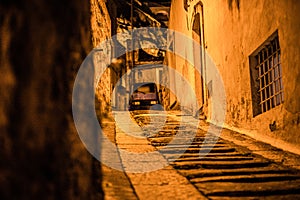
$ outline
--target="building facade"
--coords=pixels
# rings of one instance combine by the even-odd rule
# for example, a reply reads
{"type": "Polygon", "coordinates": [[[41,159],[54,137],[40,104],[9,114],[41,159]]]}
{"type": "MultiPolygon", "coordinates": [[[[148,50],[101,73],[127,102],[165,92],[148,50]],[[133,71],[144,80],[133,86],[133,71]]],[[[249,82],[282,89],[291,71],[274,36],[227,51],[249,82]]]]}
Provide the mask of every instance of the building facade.
{"type": "MultiPolygon", "coordinates": [[[[132,40],[131,31],[143,27],[159,27],[163,24],[157,20],[156,17],[146,5],[136,0],[131,7],[131,1],[121,0],[117,1],[95,0],[91,0],[91,20],[92,40],[94,48],[93,55],[93,60],[95,68],[95,86],[96,108],[98,115],[106,115],[112,110],[127,110],[128,106],[130,87],[132,80],[138,81],[139,75],[143,75],[143,70],[136,74],[133,68],[143,64],[155,62],[162,62],[163,57],[157,49],[144,47],[148,45],[142,45],[141,34],[149,40],[157,41],[157,39],[146,31],[145,33],[139,29],[139,31],[135,31],[135,39],[132,40]],[[125,75],[132,70],[131,76],[125,75]]],[[[160,70],[152,70],[157,78],[160,70]]],[[[144,74],[149,74],[149,70],[145,70],[144,74]]]]}
{"type": "MultiPolygon", "coordinates": [[[[211,106],[214,100],[211,95],[219,88],[215,86],[216,82],[208,81],[211,74],[210,64],[214,65],[221,76],[226,96],[225,109],[226,115],[224,126],[230,129],[247,134],[255,138],[288,150],[299,153],[300,139],[299,129],[300,125],[300,104],[299,100],[300,88],[300,56],[300,39],[299,35],[300,27],[300,2],[296,0],[279,1],[271,0],[255,0],[251,1],[243,0],[173,0],[171,4],[169,28],[185,35],[198,43],[198,46],[190,42],[180,41],[179,37],[170,35],[168,42],[174,48],[181,48],[183,57],[174,55],[174,53],[167,53],[166,63],[182,74],[189,82],[195,90],[200,110],[195,109],[192,104],[189,109],[191,113],[199,113],[203,115],[209,120],[213,121],[211,117],[211,106]],[[196,64],[199,72],[195,70],[196,64]],[[214,63],[209,63],[209,59],[214,63]]],[[[175,104],[181,101],[174,96],[170,95],[169,105],[175,104]]],[[[177,79],[172,82],[177,85],[177,90],[181,90],[177,79]]],[[[171,85],[174,75],[170,74],[169,81],[171,85]]]]}

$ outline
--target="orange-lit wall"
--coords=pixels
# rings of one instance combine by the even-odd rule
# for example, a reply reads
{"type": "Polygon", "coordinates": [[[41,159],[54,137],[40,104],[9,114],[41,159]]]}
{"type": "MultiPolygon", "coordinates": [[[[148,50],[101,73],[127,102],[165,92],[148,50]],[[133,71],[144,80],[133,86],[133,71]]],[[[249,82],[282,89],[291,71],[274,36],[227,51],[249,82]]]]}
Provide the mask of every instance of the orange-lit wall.
{"type": "MultiPolygon", "coordinates": [[[[248,134],[258,139],[271,143],[276,146],[300,153],[297,147],[300,147],[300,135],[298,130],[300,127],[300,104],[299,100],[300,88],[299,84],[300,82],[300,39],[299,35],[300,27],[300,2],[296,0],[279,1],[273,0],[234,0],[228,1],[222,0],[203,0],[204,24],[205,48],[207,53],[212,59],[220,72],[223,79],[226,92],[226,117],[225,126],[231,129],[248,134]],[[250,78],[249,56],[273,34],[278,29],[279,42],[281,48],[284,94],[284,102],[285,103],[253,118],[250,78]],[[276,130],[271,132],[269,125],[276,120],[276,130]]],[[[170,17],[169,28],[179,31],[191,37],[191,23],[193,19],[194,6],[200,2],[196,0],[190,0],[186,11],[183,6],[183,1],[179,0],[173,0],[171,8],[170,17]]],[[[180,59],[173,59],[169,57],[168,62],[174,65],[178,71],[182,71],[184,64],[180,59]]],[[[186,51],[190,54],[194,49],[186,44],[186,51]]],[[[207,109],[205,114],[209,117],[209,109],[207,109]]],[[[206,100],[209,108],[210,100],[206,100]]]]}

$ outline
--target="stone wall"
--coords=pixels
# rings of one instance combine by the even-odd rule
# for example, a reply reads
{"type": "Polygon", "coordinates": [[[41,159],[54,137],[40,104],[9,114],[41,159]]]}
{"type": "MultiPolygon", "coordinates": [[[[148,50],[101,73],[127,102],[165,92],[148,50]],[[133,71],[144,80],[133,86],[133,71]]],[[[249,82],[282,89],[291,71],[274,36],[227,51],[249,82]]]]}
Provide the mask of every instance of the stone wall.
{"type": "Polygon", "coordinates": [[[100,163],[89,154],[81,142],[75,129],[72,118],[71,101],[72,88],[76,73],[81,63],[92,48],[90,25],[90,2],[77,0],[71,1],[59,0],[45,1],[33,0],[25,1],[15,0],[11,1],[5,0],[0,2],[0,72],[1,76],[0,83],[0,144],[1,148],[0,155],[1,159],[0,170],[1,175],[0,182],[0,199],[102,199],[100,163]]]}
{"type": "Polygon", "coordinates": [[[114,55],[112,46],[112,42],[105,43],[111,39],[112,35],[116,33],[116,20],[117,10],[116,4],[112,1],[107,2],[103,0],[91,0],[91,17],[92,37],[93,45],[96,49],[100,45],[102,49],[95,54],[99,54],[95,58],[95,77],[96,81],[95,85],[96,99],[96,108],[98,115],[102,115],[107,116],[111,109],[111,105],[110,105],[113,86],[112,80],[116,75],[113,70],[110,69],[109,66],[111,64],[111,60],[114,55]],[[108,60],[103,60],[104,56],[108,58],[108,60]],[[102,64],[106,62],[107,66],[102,64]]]}

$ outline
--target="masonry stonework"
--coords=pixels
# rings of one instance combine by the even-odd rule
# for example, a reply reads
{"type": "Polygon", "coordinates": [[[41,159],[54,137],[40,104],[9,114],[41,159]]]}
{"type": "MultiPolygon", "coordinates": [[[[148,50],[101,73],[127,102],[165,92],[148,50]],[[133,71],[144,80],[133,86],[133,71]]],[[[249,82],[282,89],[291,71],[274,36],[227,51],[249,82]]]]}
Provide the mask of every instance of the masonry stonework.
{"type": "Polygon", "coordinates": [[[111,97],[113,89],[115,82],[116,73],[111,67],[111,59],[113,58],[114,54],[113,42],[104,43],[110,41],[112,37],[116,32],[117,29],[116,24],[117,6],[114,1],[95,0],[91,0],[91,19],[92,37],[93,45],[96,50],[96,54],[94,58],[95,70],[95,81],[96,110],[99,115],[107,116],[111,109],[111,97]],[[106,61],[102,60],[103,57],[107,57],[109,59],[106,61]],[[106,62],[108,66],[103,66],[103,62],[106,62]],[[99,45],[104,48],[97,50],[99,45]],[[105,43],[107,45],[102,45],[105,43]]]}

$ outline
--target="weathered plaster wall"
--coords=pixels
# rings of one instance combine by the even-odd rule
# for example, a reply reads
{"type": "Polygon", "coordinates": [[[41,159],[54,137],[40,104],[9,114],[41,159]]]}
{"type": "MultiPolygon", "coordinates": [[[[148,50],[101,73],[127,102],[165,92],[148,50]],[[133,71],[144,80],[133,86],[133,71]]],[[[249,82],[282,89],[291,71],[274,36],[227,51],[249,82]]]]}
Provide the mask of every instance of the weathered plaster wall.
{"type": "Polygon", "coordinates": [[[0,199],[101,199],[102,195],[100,184],[101,180],[100,163],[94,159],[87,151],[80,140],[74,126],[72,118],[71,101],[72,88],[76,73],[82,61],[92,48],[90,26],[90,2],[77,0],[71,1],[60,0],[44,1],[37,0],[23,1],[16,0],[10,1],[3,0],[0,4],[0,72],[1,76],[0,83],[0,155],[1,159],[0,170],[0,199]]]}
{"type": "MultiPolygon", "coordinates": [[[[167,52],[167,65],[170,67],[175,69],[183,78],[175,78],[174,73],[170,72],[169,84],[174,86],[175,90],[175,94],[170,93],[170,106],[177,102],[179,106],[181,101],[185,101],[182,99],[191,99],[192,102],[193,95],[184,89],[188,83],[192,89],[195,90],[195,71],[193,65],[194,61],[192,49],[193,45],[192,40],[192,32],[190,29],[189,20],[187,19],[186,12],[183,8],[183,1],[177,0],[173,0],[172,5],[170,9],[170,13],[169,28],[171,30],[169,37],[169,41],[173,40],[169,48],[173,48],[173,52],[167,52]],[[179,35],[181,34],[185,35],[188,40],[182,40],[183,37],[179,35]],[[176,95],[176,92],[180,93],[180,95],[176,95]],[[174,30],[174,33],[171,32],[174,30]]],[[[192,103],[188,106],[183,109],[188,113],[192,114],[196,112],[196,106],[192,103]]]]}
{"type": "Polygon", "coordinates": [[[205,12],[205,33],[207,45],[207,52],[212,56],[222,75],[227,93],[227,116],[226,123],[230,126],[257,131],[258,135],[268,136],[272,138],[281,139],[287,142],[300,145],[300,138],[297,129],[299,129],[299,88],[300,59],[299,56],[300,50],[299,46],[300,42],[299,34],[300,28],[300,15],[298,11],[300,8],[300,2],[291,0],[287,1],[281,1],[265,0],[263,1],[203,1],[205,12]],[[279,42],[281,47],[283,78],[284,91],[285,99],[283,104],[267,112],[253,118],[249,67],[249,57],[275,30],[278,30],[279,42]],[[269,126],[274,120],[277,124],[277,130],[272,133],[269,126]]]}
{"type": "MultiPolygon", "coordinates": [[[[251,1],[243,0],[203,0],[202,2],[204,9],[204,30],[206,51],[213,60],[223,78],[225,88],[227,97],[226,122],[225,126],[250,134],[256,138],[275,143],[282,147],[286,144],[300,145],[300,136],[297,132],[300,127],[300,104],[299,100],[300,80],[299,76],[300,72],[300,59],[299,55],[300,51],[300,40],[299,36],[300,26],[300,2],[296,0],[279,1],[271,0],[255,0],[251,1]],[[249,56],[271,35],[278,29],[279,40],[281,48],[284,94],[284,102],[283,104],[253,118],[250,78],[249,61],[249,56]],[[268,125],[274,121],[277,123],[276,131],[271,132],[268,125]]],[[[194,6],[201,1],[195,0],[190,0],[187,12],[183,7],[183,1],[177,0],[173,0],[171,10],[169,27],[191,36],[191,31],[186,28],[191,21],[194,10],[194,6]]],[[[181,63],[176,64],[176,68],[181,69],[181,63]]]]}

